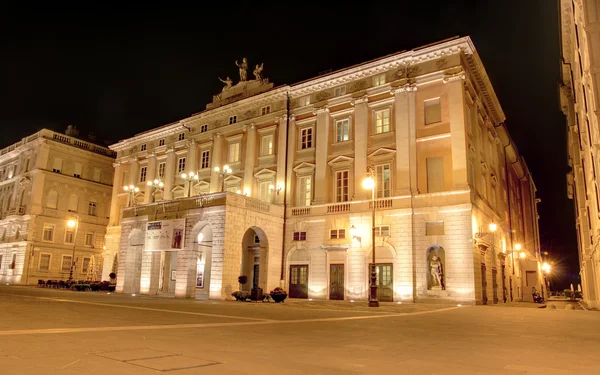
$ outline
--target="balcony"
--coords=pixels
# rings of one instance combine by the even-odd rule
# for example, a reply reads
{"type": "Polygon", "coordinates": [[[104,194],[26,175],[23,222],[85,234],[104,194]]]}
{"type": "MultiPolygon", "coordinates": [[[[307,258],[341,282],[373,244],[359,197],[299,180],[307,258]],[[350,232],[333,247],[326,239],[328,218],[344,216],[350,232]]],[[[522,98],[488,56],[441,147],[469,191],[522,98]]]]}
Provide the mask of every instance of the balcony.
{"type": "Polygon", "coordinates": [[[13,207],[9,209],[6,216],[19,215],[24,215],[25,213],[25,206],[16,206],[18,207],[13,207]]]}

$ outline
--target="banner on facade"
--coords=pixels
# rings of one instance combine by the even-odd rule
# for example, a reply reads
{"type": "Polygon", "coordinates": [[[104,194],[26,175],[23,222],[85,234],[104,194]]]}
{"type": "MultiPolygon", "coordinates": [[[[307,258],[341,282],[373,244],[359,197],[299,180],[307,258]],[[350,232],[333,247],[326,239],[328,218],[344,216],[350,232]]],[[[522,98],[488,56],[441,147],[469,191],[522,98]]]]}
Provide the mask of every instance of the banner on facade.
{"type": "Polygon", "coordinates": [[[145,251],[175,251],[183,249],[184,244],[185,224],[185,219],[176,219],[172,220],[153,221],[147,223],[145,247],[145,251]]]}

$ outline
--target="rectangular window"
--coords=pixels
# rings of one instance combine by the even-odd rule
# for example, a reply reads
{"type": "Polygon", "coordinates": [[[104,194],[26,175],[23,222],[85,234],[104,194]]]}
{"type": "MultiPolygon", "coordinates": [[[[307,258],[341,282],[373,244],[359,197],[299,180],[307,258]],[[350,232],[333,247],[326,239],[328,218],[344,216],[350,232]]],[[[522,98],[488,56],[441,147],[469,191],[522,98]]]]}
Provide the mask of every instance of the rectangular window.
{"type": "Polygon", "coordinates": [[[210,151],[208,150],[204,150],[206,151],[202,151],[201,158],[201,169],[209,168],[210,166],[210,151]]]}
{"type": "Polygon", "coordinates": [[[52,242],[54,239],[54,225],[48,224],[44,224],[43,231],[43,240],[52,242]]]}
{"type": "Polygon", "coordinates": [[[387,225],[383,226],[376,226],[375,231],[376,238],[377,237],[389,237],[390,235],[390,227],[387,225]]]}
{"type": "Polygon", "coordinates": [[[160,162],[158,166],[158,174],[159,178],[163,178],[165,175],[165,171],[166,163],[164,162],[160,162]]]}
{"type": "Polygon", "coordinates": [[[293,240],[296,241],[305,241],[306,239],[306,232],[302,231],[303,232],[294,232],[293,236],[293,240]]]}
{"type": "Polygon", "coordinates": [[[82,169],[83,167],[81,163],[75,163],[74,173],[74,177],[81,178],[82,173],[82,169]]]}
{"type": "Polygon", "coordinates": [[[146,144],[142,144],[140,147],[140,151],[146,151],[146,146],[147,148],[146,144]]]}
{"type": "Polygon", "coordinates": [[[50,265],[51,255],[49,254],[42,254],[40,255],[39,270],[42,271],[49,271],[50,269],[50,265]]]}
{"type": "Polygon", "coordinates": [[[444,172],[443,157],[432,157],[426,159],[427,177],[427,192],[430,193],[440,192],[444,190],[444,172]]]}
{"type": "Polygon", "coordinates": [[[184,172],[185,170],[186,162],[186,158],[184,157],[182,157],[178,159],[178,174],[184,172]]]}
{"type": "Polygon", "coordinates": [[[208,131],[208,124],[203,124],[205,125],[201,125],[201,127],[200,132],[203,133],[208,131]]]}
{"type": "Polygon", "coordinates": [[[261,115],[264,115],[262,116],[269,114],[271,111],[271,107],[270,105],[268,106],[262,107],[261,110],[261,115]]]}
{"type": "Polygon", "coordinates": [[[424,113],[425,125],[441,122],[441,109],[440,98],[432,98],[434,99],[424,100],[424,113]]]}
{"type": "Polygon", "coordinates": [[[62,258],[61,271],[64,272],[70,272],[71,268],[72,261],[72,257],[70,256],[64,256],[63,254],[62,258]]]}
{"type": "Polygon", "coordinates": [[[62,168],[62,164],[63,162],[61,158],[54,158],[53,168],[53,172],[60,173],[61,173],[62,168]]]}
{"type": "Polygon", "coordinates": [[[386,83],[385,76],[385,74],[381,74],[373,77],[373,86],[378,86],[382,85],[386,83]]]}
{"type": "Polygon", "coordinates": [[[334,96],[337,97],[341,96],[346,94],[346,87],[344,86],[339,86],[341,87],[336,87],[334,91],[334,96]]]}
{"type": "Polygon", "coordinates": [[[344,120],[340,120],[336,121],[336,138],[337,142],[349,141],[349,121],[350,120],[346,119],[344,120]]]}
{"type": "Polygon", "coordinates": [[[299,178],[299,189],[298,206],[310,206],[312,199],[312,176],[303,176],[299,178]]]}
{"type": "Polygon", "coordinates": [[[74,242],[74,231],[72,230],[67,229],[65,233],[65,243],[69,244],[73,244],[74,242]]]}
{"type": "Polygon", "coordinates": [[[100,182],[101,180],[101,169],[97,168],[95,168],[94,171],[94,175],[93,180],[96,182],[100,182]]]}
{"type": "Polygon", "coordinates": [[[94,233],[86,233],[85,240],[85,245],[88,246],[93,246],[94,237],[94,233]]]}
{"type": "Polygon", "coordinates": [[[336,190],[336,202],[347,202],[349,199],[349,171],[340,171],[336,172],[335,186],[336,190]]]}
{"type": "Polygon", "coordinates": [[[346,238],[345,233],[345,229],[334,229],[330,231],[330,239],[344,239],[346,238]]]}
{"type": "Polygon", "coordinates": [[[237,116],[233,116],[229,117],[229,124],[233,124],[237,123],[237,116]]]}
{"type": "Polygon", "coordinates": [[[258,199],[265,202],[270,202],[270,191],[269,186],[273,183],[270,181],[260,181],[258,185],[258,199]]]}
{"type": "Polygon", "coordinates": [[[94,201],[89,201],[88,206],[88,215],[91,216],[97,216],[97,203],[94,201]]]}
{"type": "Polygon", "coordinates": [[[160,139],[159,142],[159,146],[163,146],[165,145],[165,141],[164,139],[160,139]]]}
{"type": "Polygon", "coordinates": [[[274,137],[273,134],[268,134],[270,135],[266,135],[261,138],[261,156],[268,155],[272,155],[273,153],[273,141],[274,137]]]}
{"type": "Polygon", "coordinates": [[[88,257],[84,258],[83,257],[82,268],[82,273],[86,274],[89,268],[90,260],[90,258],[86,258],[88,257]]]}
{"type": "Polygon", "coordinates": [[[241,143],[237,142],[235,143],[231,143],[229,146],[229,150],[228,161],[231,163],[240,161],[240,144],[241,143]]]}
{"type": "Polygon", "coordinates": [[[9,266],[9,269],[15,269],[16,267],[16,253],[13,253],[12,256],[11,262],[9,266]]]}
{"type": "Polygon", "coordinates": [[[145,182],[146,180],[147,171],[147,167],[145,166],[140,169],[140,182],[145,182]]]}
{"type": "Polygon", "coordinates": [[[390,130],[390,112],[389,108],[384,110],[380,110],[375,112],[376,132],[376,134],[380,134],[382,133],[389,132],[390,130]]]}
{"type": "Polygon", "coordinates": [[[305,149],[312,148],[312,128],[305,128],[301,130],[301,149],[305,149]]]}
{"type": "Polygon", "coordinates": [[[390,167],[389,163],[384,165],[378,165],[376,168],[377,179],[376,182],[376,197],[379,198],[391,197],[390,190],[390,167]]]}
{"type": "Polygon", "coordinates": [[[180,133],[178,136],[178,140],[181,141],[185,139],[185,133],[180,133]]]}

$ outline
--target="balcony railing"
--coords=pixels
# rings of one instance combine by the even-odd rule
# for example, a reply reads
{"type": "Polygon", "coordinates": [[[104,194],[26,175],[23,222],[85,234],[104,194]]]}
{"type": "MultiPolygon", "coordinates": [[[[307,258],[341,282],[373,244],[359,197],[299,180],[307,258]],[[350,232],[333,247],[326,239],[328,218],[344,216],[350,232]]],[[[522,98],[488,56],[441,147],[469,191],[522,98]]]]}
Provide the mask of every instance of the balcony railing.
{"type": "Polygon", "coordinates": [[[327,205],[327,213],[332,213],[349,212],[350,210],[350,203],[336,203],[338,204],[333,204],[327,205]]]}
{"type": "MultiPolygon", "coordinates": [[[[384,199],[379,199],[375,200],[375,208],[377,209],[381,209],[392,208],[393,206],[393,202],[391,198],[382,198],[384,199]]],[[[373,207],[373,203],[371,200],[369,203],[369,208],[372,209],[373,207]]]]}
{"type": "Polygon", "coordinates": [[[307,216],[311,214],[311,208],[309,207],[303,207],[301,208],[292,208],[292,216],[307,216]]]}

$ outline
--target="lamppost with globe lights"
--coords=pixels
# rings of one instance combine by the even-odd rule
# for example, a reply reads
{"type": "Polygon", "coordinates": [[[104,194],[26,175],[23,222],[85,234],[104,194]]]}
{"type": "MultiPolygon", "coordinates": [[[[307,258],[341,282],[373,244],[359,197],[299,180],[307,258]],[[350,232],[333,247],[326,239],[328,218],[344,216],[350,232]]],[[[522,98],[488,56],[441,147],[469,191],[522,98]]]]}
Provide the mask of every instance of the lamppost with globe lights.
{"type": "Polygon", "coordinates": [[[228,165],[224,165],[222,169],[220,167],[216,166],[214,170],[221,178],[221,192],[225,191],[224,190],[225,178],[230,175],[231,175],[232,171],[232,170],[228,165]]]}
{"type": "Polygon", "coordinates": [[[164,183],[161,181],[157,179],[154,179],[156,180],[146,182],[149,187],[150,185],[151,191],[152,203],[156,202],[155,201],[155,196],[157,192],[162,190],[164,186],[164,183]]]}
{"type": "Polygon", "coordinates": [[[379,307],[379,302],[377,296],[378,287],[377,285],[376,262],[375,248],[376,244],[375,237],[376,232],[375,213],[376,202],[375,201],[375,172],[373,167],[369,167],[367,173],[367,177],[363,180],[362,185],[364,189],[368,190],[370,189],[372,193],[371,201],[372,209],[372,263],[370,269],[370,284],[369,307],[379,307]]]}
{"type": "Polygon", "coordinates": [[[191,190],[192,182],[194,181],[198,181],[199,179],[199,177],[197,173],[195,174],[194,172],[193,172],[186,173],[182,173],[180,177],[188,182],[188,192],[187,196],[190,197],[191,195],[191,190]]]}
{"type": "Polygon", "coordinates": [[[71,263],[70,272],[69,276],[68,281],[72,281],[73,280],[73,276],[74,268],[76,263],[75,258],[76,240],[77,236],[79,220],[78,216],[76,216],[75,219],[69,219],[67,222],[67,227],[72,228],[70,229],[75,229],[73,240],[73,245],[71,263]]]}
{"type": "Polygon", "coordinates": [[[132,184],[128,186],[126,184],[123,188],[124,190],[129,193],[129,203],[128,207],[135,206],[136,204],[135,199],[135,195],[138,191],[139,193],[139,188],[132,184]]]}

